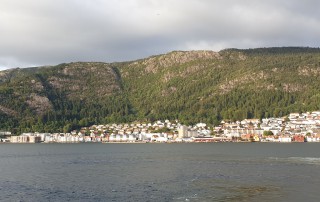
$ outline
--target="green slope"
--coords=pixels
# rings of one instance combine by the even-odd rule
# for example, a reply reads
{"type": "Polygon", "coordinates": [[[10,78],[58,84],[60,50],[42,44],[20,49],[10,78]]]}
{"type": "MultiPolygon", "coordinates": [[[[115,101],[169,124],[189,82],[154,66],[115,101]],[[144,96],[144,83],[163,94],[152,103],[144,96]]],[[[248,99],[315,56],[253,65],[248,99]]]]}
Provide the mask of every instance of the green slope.
{"type": "Polygon", "coordinates": [[[293,111],[315,110],[320,108],[319,92],[320,60],[320,50],[308,48],[270,48],[266,49],[240,50],[233,49],[227,50],[216,53],[208,51],[184,52],[173,52],[166,55],[158,56],[121,66],[120,69],[123,76],[123,82],[131,103],[137,111],[140,118],[148,117],[153,119],[176,118],[186,122],[204,121],[209,122],[217,122],[222,119],[230,119],[237,120],[254,117],[259,118],[273,116],[282,116],[293,111]]]}
{"type": "Polygon", "coordinates": [[[28,131],[65,131],[95,123],[122,122],[137,120],[178,119],[185,123],[192,123],[202,121],[209,123],[217,123],[222,119],[229,119],[238,120],[246,118],[258,118],[274,116],[283,116],[291,112],[320,110],[320,49],[314,48],[285,47],[283,48],[266,48],[242,50],[234,49],[229,49],[218,52],[206,51],[176,51],[166,54],[130,62],[108,64],[104,63],[77,63],[63,64],[56,66],[9,70],[0,72],[0,128],[19,132],[28,131]]]}

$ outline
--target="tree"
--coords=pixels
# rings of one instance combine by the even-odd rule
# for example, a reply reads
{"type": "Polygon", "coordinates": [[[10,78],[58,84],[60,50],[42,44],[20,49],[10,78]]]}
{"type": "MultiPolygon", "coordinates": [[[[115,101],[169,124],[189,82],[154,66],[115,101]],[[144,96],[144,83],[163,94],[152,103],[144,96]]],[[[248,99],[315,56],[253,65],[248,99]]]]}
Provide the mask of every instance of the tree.
{"type": "Polygon", "coordinates": [[[272,131],[264,131],[263,134],[265,136],[273,136],[274,135],[272,131]]]}
{"type": "Polygon", "coordinates": [[[66,124],[63,128],[63,132],[66,133],[70,132],[72,128],[71,124],[67,123],[69,124],[66,124]]]}
{"type": "Polygon", "coordinates": [[[164,128],[161,128],[152,132],[156,133],[166,133],[172,131],[168,128],[166,127],[162,127],[164,128]]]}

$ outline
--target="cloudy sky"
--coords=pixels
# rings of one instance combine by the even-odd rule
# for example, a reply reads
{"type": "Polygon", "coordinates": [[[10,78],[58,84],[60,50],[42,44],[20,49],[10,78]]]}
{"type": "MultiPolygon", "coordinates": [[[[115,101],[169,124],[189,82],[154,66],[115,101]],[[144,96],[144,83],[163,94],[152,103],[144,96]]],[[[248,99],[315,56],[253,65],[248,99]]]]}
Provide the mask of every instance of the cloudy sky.
{"type": "Polygon", "coordinates": [[[284,46],[299,46],[320,47],[320,1],[316,0],[201,0],[0,0],[0,70],[16,67],[24,67],[46,65],[54,65],[65,62],[80,61],[99,61],[103,62],[126,61],[164,53],[175,50],[197,50],[201,49],[218,51],[227,48],[246,48],[284,46]]]}

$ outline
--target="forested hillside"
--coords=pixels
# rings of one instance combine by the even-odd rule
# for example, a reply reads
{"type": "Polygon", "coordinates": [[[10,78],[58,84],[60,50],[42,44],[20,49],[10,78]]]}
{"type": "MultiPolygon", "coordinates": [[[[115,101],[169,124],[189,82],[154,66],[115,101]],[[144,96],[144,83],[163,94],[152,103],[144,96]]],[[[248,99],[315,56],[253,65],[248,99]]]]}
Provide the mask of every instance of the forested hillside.
{"type": "Polygon", "coordinates": [[[116,63],[79,63],[61,64],[57,66],[7,70],[0,72],[0,130],[9,130],[19,133],[26,131],[52,132],[65,131],[93,124],[116,122],[127,122],[136,120],[177,119],[184,123],[188,124],[201,121],[209,123],[217,123],[223,119],[240,120],[246,118],[280,117],[289,113],[316,110],[320,110],[320,48],[302,48],[294,47],[292,48],[265,48],[244,50],[234,49],[229,49],[218,52],[208,51],[176,51],[166,54],[130,62],[116,63]]]}

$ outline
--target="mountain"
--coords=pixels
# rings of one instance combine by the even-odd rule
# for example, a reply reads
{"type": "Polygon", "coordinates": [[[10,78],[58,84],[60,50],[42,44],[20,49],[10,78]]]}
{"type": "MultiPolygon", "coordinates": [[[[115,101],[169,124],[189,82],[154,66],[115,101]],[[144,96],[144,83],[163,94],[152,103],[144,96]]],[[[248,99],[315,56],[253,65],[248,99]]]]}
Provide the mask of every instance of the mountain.
{"type": "Polygon", "coordinates": [[[11,130],[16,133],[27,131],[41,131],[50,132],[65,131],[92,124],[116,122],[127,122],[136,120],[177,119],[187,124],[201,121],[209,123],[217,123],[223,119],[240,120],[246,118],[260,118],[274,116],[283,116],[291,112],[320,110],[320,48],[291,47],[278,48],[240,49],[227,49],[219,52],[207,51],[176,51],[131,62],[113,63],[79,62],[54,66],[19,69],[12,69],[0,72],[0,130],[11,130]]]}

